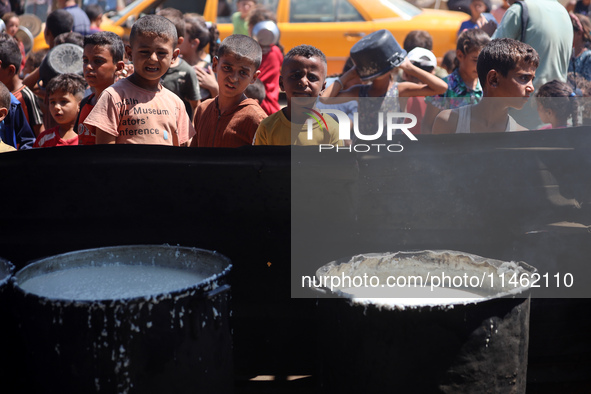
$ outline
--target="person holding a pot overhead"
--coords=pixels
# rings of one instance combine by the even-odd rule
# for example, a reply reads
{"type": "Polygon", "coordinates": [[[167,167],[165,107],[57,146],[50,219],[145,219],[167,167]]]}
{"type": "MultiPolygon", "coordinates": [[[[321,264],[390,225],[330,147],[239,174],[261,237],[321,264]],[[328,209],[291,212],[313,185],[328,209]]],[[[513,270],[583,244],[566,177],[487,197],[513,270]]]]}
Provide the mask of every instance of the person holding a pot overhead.
{"type": "Polygon", "coordinates": [[[359,100],[359,125],[369,133],[374,133],[377,128],[377,112],[398,112],[406,107],[406,102],[399,102],[398,97],[428,96],[445,93],[448,84],[436,76],[421,69],[410,62],[406,57],[406,51],[402,49],[392,34],[386,30],[380,30],[366,36],[354,45],[349,52],[355,66],[346,72],[324,91],[322,97],[381,98],[370,100],[359,100]],[[397,82],[398,69],[402,69],[409,76],[415,77],[419,82],[397,82]]]}

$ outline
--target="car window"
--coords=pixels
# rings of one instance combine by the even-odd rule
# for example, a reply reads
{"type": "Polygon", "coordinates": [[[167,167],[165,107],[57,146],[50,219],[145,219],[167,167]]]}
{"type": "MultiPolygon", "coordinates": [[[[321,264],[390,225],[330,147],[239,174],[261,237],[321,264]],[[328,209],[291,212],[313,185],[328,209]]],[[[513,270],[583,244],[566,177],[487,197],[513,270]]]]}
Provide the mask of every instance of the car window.
{"type": "MultiPolygon", "coordinates": [[[[231,16],[236,10],[236,0],[218,0],[218,12],[217,19],[216,23],[231,23],[231,16]]],[[[262,5],[268,9],[276,12],[279,0],[258,0],[256,5],[262,5]]]]}
{"type": "MultiPolygon", "coordinates": [[[[189,2],[185,0],[157,0],[141,11],[140,16],[148,14],[154,14],[164,8],[174,8],[179,10],[184,13],[194,13],[203,14],[205,6],[206,0],[196,0],[189,2]]],[[[140,6],[146,0],[136,0],[128,4],[123,10],[122,10],[109,16],[109,19],[114,22],[118,21],[123,16],[135,8],[140,6]]],[[[131,20],[124,23],[130,28],[135,20],[136,19],[132,18],[131,20]]],[[[129,0],[123,0],[126,2],[129,0]]]]}
{"type": "Polygon", "coordinates": [[[348,0],[291,0],[290,7],[290,22],[295,23],[340,22],[364,21],[364,19],[355,8],[348,0]]]}
{"type": "Polygon", "coordinates": [[[394,12],[400,16],[405,17],[412,17],[418,15],[423,11],[421,9],[406,1],[402,0],[384,0],[383,3],[391,8],[394,12]]]}

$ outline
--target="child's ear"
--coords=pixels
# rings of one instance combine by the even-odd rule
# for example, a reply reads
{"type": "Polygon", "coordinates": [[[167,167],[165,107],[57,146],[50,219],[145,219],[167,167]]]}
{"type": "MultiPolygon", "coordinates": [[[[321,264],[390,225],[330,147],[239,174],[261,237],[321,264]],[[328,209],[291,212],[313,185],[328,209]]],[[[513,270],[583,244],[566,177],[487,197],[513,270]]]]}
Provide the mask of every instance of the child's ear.
{"type": "Polygon", "coordinates": [[[184,37],[178,37],[177,48],[181,46],[184,41],[184,37]]]}
{"type": "Polygon", "coordinates": [[[488,85],[493,88],[496,88],[498,85],[498,75],[497,71],[493,69],[488,72],[486,78],[487,85],[488,85]]]}
{"type": "Polygon", "coordinates": [[[123,70],[125,66],[125,62],[123,61],[118,61],[116,64],[116,71],[121,71],[123,70]]]}
{"type": "Polygon", "coordinates": [[[16,68],[14,65],[9,65],[8,70],[9,68],[10,75],[14,76],[17,73],[16,68]]]}
{"type": "Polygon", "coordinates": [[[172,61],[175,61],[177,57],[178,57],[180,53],[180,49],[178,48],[176,48],[173,52],[172,61]]]}
{"type": "Polygon", "coordinates": [[[132,49],[130,45],[125,45],[125,50],[127,57],[129,61],[133,61],[132,56],[132,49]]]}
{"type": "Polygon", "coordinates": [[[214,56],[212,60],[212,66],[211,66],[213,71],[216,72],[217,67],[218,63],[218,61],[219,61],[217,56],[214,56]]]}
{"type": "Polygon", "coordinates": [[[285,91],[283,84],[283,78],[281,74],[279,77],[279,85],[281,90],[284,91],[285,91]]]}
{"type": "Polygon", "coordinates": [[[256,70],[253,75],[250,83],[254,83],[259,76],[261,72],[260,70],[256,70]]]}
{"type": "Polygon", "coordinates": [[[0,122],[4,120],[8,113],[8,108],[0,108],[0,122]]]}
{"type": "Polygon", "coordinates": [[[194,38],[196,39],[191,40],[190,45],[195,48],[199,48],[198,47],[200,43],[200,40],[198,38],[194,38]]]}

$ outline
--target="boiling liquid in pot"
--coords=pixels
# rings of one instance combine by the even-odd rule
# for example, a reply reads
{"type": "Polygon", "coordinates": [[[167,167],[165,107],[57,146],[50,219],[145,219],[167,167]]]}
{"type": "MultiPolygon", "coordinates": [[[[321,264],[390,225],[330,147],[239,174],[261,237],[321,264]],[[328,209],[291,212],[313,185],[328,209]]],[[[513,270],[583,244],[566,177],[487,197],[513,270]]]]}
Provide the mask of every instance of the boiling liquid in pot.
{"type": "Polygon", "coordinates": [[[411,287],[362,287],[341,289],[342,292],[352,296],[355,301],[361,303],[370,303],[380,305],[397,305],[406,306],[439,305],[475,302],[485,299],[481,295],[457,288],[432,287],[411,287]]]}
{"type": "Polygon", "coordinates": [[[44,297],[58,299],[67,299],[83,301],[121,299],[148,296],[166,293],[192,286],[204,280],[206,276],[187,270],[157,266],[113,264],[112,265],[94,266],[74,268],[48,273],[31,278],[19,285],[25,291],[44,297]]]}

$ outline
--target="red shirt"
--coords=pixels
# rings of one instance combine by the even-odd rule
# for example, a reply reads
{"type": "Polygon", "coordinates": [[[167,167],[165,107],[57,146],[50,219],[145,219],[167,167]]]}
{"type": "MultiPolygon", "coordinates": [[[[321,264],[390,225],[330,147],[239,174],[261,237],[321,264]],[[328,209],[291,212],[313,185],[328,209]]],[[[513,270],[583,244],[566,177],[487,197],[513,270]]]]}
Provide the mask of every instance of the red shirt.
{"type": "Polygon", "coordinates": [[[78,136],[68,140],[64,140],[60,137],[59,130],[59,126],[57,126],[41,133],[34,142],[33,147],[50,147],[59,146],[78,145],[78,136]]]}
{"type": "Polygon", "coordinates": [[[281,67],[284,58],[279,47],[273,45],[270,51],[262,56],[262,61],[259,70],[261,71],[259,78],[263,83],[265,87],[266,93],[265,99],[260,104],[261,108],[269,115],[270,115],[280,110],[279,99],[280,88],[279,85],[279,79],[281,67]]]}
{"type": "Polygon", "coordinates": [[[79,136],[79,145],[96,145],[96,128],[91,126],[86,125],[83,123],[88,115],[92,110],[94,106],[91,102],[93,98],[94,93],[89,96],[87,101],[84,105],[80,110],[79,118],[78,123],[78,128],[76,132],[79,136]]]}

